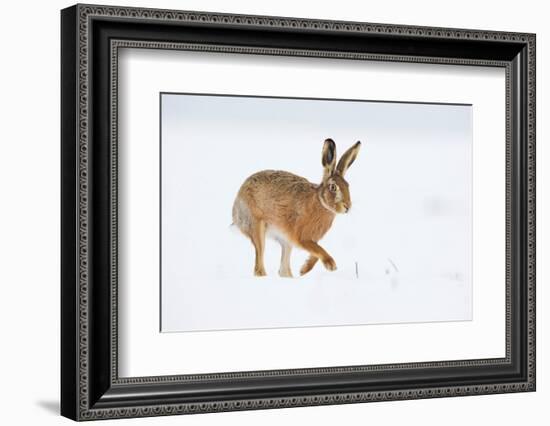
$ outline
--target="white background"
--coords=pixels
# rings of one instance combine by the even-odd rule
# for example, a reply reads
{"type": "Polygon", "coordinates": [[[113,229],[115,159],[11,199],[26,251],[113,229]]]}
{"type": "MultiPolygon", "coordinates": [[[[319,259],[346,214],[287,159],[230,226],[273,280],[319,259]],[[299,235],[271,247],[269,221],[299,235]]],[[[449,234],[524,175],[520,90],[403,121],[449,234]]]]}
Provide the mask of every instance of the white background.
{"type": "MultiPolygon", "coordinates": [[[[68,420],[57,417],[59,386],[59,35],[59,9],[71,4],[63,1],[30,2],[4,4],[2,32],[3,62],[1,85],[3,118],[1,127],[0,176],[2,200],[0,235],[2,293],[0,299],[0,315],[3,335],[0,369],[1,375],[2,421],[7,424],[69,424],[68,420]]],[[[550,114],[548,86],[543,77],[550,74],[548,46],[550,38],[543,1],[492,1],[488,2],[464,1],[450,5],[435,1],[361,3],[343,0],[338,2],[253,1],[133,1],[131,5],[338,19],[378,22],[537,32],[538,56],[537,60],[538,154],[538,228],[538,309],[538,389],[537,393],[307,408],[120,421],[129,424],[175,424],[204,425],[226,424],[245,425],[290,423],[345,424],[390,424],[453,425],[474,424],[487,420],[500,425],[544,424],[550,392],[550,370],[548,366],[549,300],[545,284],[548,280],[548,227],[543,219],[548,215],[548,173],[543,166],[549,164],[550,152],[543,143],[548,137],[548,126],[542,118],[550,114]]]]}
{"type": "MultiPolygon", "coordinates": [[[[471,217],[472,181],[472,105],[332,101],[162,94],[162,331],[180,331],[448,321],[468,321],[472,319],[471,275],[472,241],[471,217]],[[265,258],[268,277],[253,277],[254,249],[248,238],[229,225],[236,193],[247,176],[264,169],[287,170],[320,184],[322,172],[320,153],[325,138],[336,139],[338,157],[359,138],[365,147],[347,175],[353,206],[348,215],[339,215],[321,243],[337,261],[338,270],[330,272],[319,265],[303,278],[298,273],[308,254],[302,249],[294,249],[290,258],[295,279],[281,278],[277,273],[281,254],[279,244],[268,237],[265,258]]],[[[504,70],[489,70],[498,77],[494,90],[503,92],[504,70]]],[[[490,241],[500,252],[504,261],[504,239],[490,241]]],[[[504,182],[500,191],[490,192],[503,201],[504,182]]],[[[318,83],[307,66],[307,80],[318,83]]],[[[504,129],[504,112],[493,111],[501,116],[500,128],[504,129]]],[[[157,148],[159,141],[154,139],[147,145],[157,148]]],[[[486,203],[502,209],[503,202],[486,203]]],[[[361,80],[380,80],[363,74],[361,80]]],[[[502,177],[501,167],[494,174],[502,177]]]]}
{"type": "MultiPolygon", "coordinates": [[[[503,74],[501,69],[413,64],[329,61],[325,59],[303,58],[238,57],[230,60],[224,55],[187,52],[127,50],[120,56],[119,121],[120,184],[121,188],[119,250],[119,337],[120,375],[138,376],[346,365],[500,357],[504,356],[504,232],[504,223],[503,74]],[[408,324],[250,330],[175,334],[158,332],[158,152],[158,93],[169,89],[182,92],[211,90],[216,92],[346,98],[366,98],[417,101],[473,103],[476,112],[473,129],[473,142],[474,220],[474,321],[458,322],[409,323],[419,318],[406,317],[408,324]],[[227,347],[222,358],[212,347],[227,347]],[[329,79],[336,82],[328,86],[318,83],[329,79]],[[257,79],[257,69],[261,69],[263,78],[257,79]],[[481,254],[494,253],[489,259],[481,254]],[[488,173],[483,165],[492,165],[488,173]]],[[[404,272],[408,267],[395,247],[405,245],[406,238],[383,230],[388,218],[401,216],[375,210],[391,203],[382,199],[372,206],[355,191],[358,201],[351,214],[336,221],[334,227],[344,234],[356,214],[362,221],[380,213],[376,251],[367,244],[357,244],[363,259],[361,268],[376,278],[383,252],[388,250],[404,272]]],[[[384,298],[406,306],[407,301],[398,302],[400,296],[413,301],[412,293],[420,291],[419,298],[434,299],[426,289],[430,284],[418,282],[440,267],[449,267],[448,261],[437,258],[435,269],[416,271],[422,278],[413,280],[407,271],[368,285],[378,289],[375,296],[366,289],[361,294],[384,305],[384,298]],[[399,293],[391,284],[392,280],[404,287],[399,293]]],[[[375,185],[377,177],[361,170],[376,169],[371,163],[380,147],[375,130],[361,152],[362,161],[349,170],[348,177],[375,185]]],[[[185,298],[168,290],[162,294],[174,304],[171,314],[186,309],[200,310],[199,292],[185,298]]],[[[430,166],[422,166],[422,173],[400,164],[396,179],[380,178],[378,184],[393,185],[391,196],[404,189],[398,178],[404,174],[418,176],[429,171],[430,166]]],[[[344,294],[359,291],[341,283],[347,280],[340,275],[335,283],[343,292],[330,298],[354,309],[344,294]]],[[[333,231],[324,241],[338,259],[341,269],[332,275],[346,273],[344,254],[331,249],[338,242],[333,231]]],[[[218,298],[231,305],[236,303],[220,290],[214,290],[207,296],[209,308],[218,309],[218,298]]],[[[337,140],[352,139],[353,125],[343,130],[338,119],[330,133],[337,140]]],[[[312,293],[318,301],[330,291],[330,281],[313,285],[312,293]]],[[[164,174],[164,181],[186,190],[190,184],[164,174]]],[[[208,156],[195,150],[189,151],[187,163],[208,156]]],[[[308,177],[319,175],[319,166],[313,163],[305,170],[308,177]]],[[[252,293],[245,279],[239,279],[238,291],[252,293]]],[[[431,136],[425,133],[422,142],[413,141],[410,147],[425,146],[431,136]]],[[[263,160],[264,167],[280,158],[279,152],[263,160]]],[[[203,242],[193,240],[193,252],[204,251],[203,242]]],[[[432,287],[455,286],[453,281],[445,284],[436,277],[432,287]]],[[[288,298],[299,299],[297,290],[283,290],[288,298]]],[[[293,306],[287,302],[280,309],[291,317],[293,306]]],[[[228,232],[229,244],[249,246],[242,237],[233,243],[228,232]]],[[[415,213],[414,201],[404,208],[412,218],[415,213]]],[[[326,314],[313,319],[338,321],[334,315],[326,314]]],[[[180,257],[175,262],[178,273],[186,271],[180,257]]],[[[309,144],[317,147],[325,136],[317,135],[309,144]]],[[[399,140],[399,155],[408,150],[406,142],[399,140]]],[[[400,161],[395,157],[384,169],[384,174],[400,161]]],[[[441,146],[447,136],[439,135],[432,145],[441,146]]],[[[422,229],[416,238],[426,239],[431,231],[422,229]]],[[[256,148],[270,143],[265,138],[253,143],[256,148]]],[[[209,159],[204,167],[211,166],[216,167],[216,159],[209,159]]],[[[231,195],[226,204],[231,203],[235,188],[225,190],[231,195]]],[[[229,219],[221,221],[222,230],[226,232],[229,219]]],[[[204,147],[216,144],[207,140],[197,145],[204,147]]],[[[462,257],[457,253],[449,255],[451,262],[462,257]]],[[[324,276],[322,269],[317,269],[306,280],[317,274],[324,276]]],[[[210,278],[199,288],[204,289],[214,281],[210,278]]],[[[270,295],[270,305],[278,305],[275,296],[270,295]]],[[[225,240],[221,235],[214,243],[223,245],[225,240]]],[[[170,259],[171,252],[165,250],[163,259],[170,259]]],[[[417,116],[415,126],[422,127],[421,118],[417,116]]],[[[389,195],[382,189],[376,197],[389,195]]],[[[215,206],[216,213],[224,210],[223,206],[215,206]]],[[[183,232],[172,227],[170,232],[176,234],[183,232]]],[[[296,159],[292,170],[302,164],[296,159]]],[[[229,319],[224,319],[223,326],[231,325],[229,319]]],[[[262,285],[255,280],[255,292],[262,285]]],[[[365,304],[365,311],[373,309],[372,305],[365,304]]],[[[221,156],[237,161],[234,155],[221,156]]],[[[172,158],[179,156],[165,149],[172,158]]],[[[434,305],[447,304],[440,299],[434,305]]],[[[430,132],[438,128],[429,124],[430,132]]],[[[171,241],[165,234],[163,243],[171,241]]],[[[194,220],[190,225],[201,228],[194,220]]]]}

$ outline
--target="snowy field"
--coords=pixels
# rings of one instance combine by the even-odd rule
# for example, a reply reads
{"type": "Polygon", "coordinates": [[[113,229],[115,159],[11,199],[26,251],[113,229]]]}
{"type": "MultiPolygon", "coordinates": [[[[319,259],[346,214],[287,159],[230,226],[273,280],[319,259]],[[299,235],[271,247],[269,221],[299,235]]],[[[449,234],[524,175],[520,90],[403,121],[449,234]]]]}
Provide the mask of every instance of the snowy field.
{"type": "Polygon", "coordinates": [[[162,235],[161,328],[163,332],[288,327],[325,326],[438,321],[466,321],[472,319],[472,281],[471,156],[472,106],[222,97],[163,94],[162,99],[162,235]],[[349,214],[337,216],[331,229],[320,243],[335,259],[339,270],[329,273],[319,262],[311,273],[301,278],[298,271],[308,254],[294,248],[291,259],[293,279],[278,277],[280,247],[275,241],[267,240],[265,261],[268,277],[253,278],[254,251],[250,241],[230,226],[232,203],[241,184],[250,174],[263,169],[287,170],[319,183],[322,174],[321,159],[322,141],[330,136],[335,140],[339,156],[358,139],[363,142],[361,152],[347,174],[353,205],[349,214]]]}

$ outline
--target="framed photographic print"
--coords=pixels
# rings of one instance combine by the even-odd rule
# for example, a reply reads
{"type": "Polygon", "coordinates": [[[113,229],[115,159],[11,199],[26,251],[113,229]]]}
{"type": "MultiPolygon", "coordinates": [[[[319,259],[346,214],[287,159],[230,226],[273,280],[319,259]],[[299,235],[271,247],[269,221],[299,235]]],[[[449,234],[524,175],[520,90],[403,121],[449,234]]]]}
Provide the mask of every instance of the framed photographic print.
{"type": "Polygon", "coordinates": [[[68,418],[84,420],[514,392],[535,391],[535,35],[531,34],[86,5],[76,5],[61,11],[62,46],[62,371],[61,412],[68,418]]]}

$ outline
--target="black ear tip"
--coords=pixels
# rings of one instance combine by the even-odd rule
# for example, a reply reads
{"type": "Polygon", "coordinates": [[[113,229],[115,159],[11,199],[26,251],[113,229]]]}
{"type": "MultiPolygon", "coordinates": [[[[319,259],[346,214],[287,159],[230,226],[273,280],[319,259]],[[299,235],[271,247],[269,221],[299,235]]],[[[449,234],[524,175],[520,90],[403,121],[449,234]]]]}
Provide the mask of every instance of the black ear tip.
{"type": "Polygon", "coordinates": [[[357,141],[356,144],[356,146],[360,146],[361,145],[361,141],[357,141]]]}

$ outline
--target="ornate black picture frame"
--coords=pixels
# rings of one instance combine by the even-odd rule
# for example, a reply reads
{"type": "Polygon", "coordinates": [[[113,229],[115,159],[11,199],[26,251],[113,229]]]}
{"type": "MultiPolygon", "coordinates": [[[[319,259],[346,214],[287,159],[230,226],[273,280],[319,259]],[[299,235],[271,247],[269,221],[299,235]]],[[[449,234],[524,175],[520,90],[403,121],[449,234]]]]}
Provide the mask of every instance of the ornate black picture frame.
{"type": "Polygon", "coordinates": [[[529,391],[535,391],[535,34],[345,22],[84,5],[76,5],[61,12],[62,89],[61,150],[62,231],[61,334],[61,414],[75,420],[85,420],[255,409],[529,391]],[[402,364],[339,366],[309,369],[258,371],[196,375],[120,378],[118,374],[117,271],[117,52],[120,47],[209,51],[281,56],[290,55],[310,57],[504,67],[506,71],[506,230],[506,327],[506,356],[502,358],[402,364]]]}

